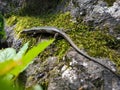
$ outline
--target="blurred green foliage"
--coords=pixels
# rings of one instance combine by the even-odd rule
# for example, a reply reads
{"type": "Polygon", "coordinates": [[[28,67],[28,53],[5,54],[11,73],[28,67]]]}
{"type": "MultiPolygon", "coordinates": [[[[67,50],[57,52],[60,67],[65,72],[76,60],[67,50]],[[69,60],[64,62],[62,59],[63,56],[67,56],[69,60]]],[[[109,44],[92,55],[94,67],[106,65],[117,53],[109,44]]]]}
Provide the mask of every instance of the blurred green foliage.
{"type": "MultiPolygon", "coordinates": [[[[54,40],[45,41],[40,43],[36,46],[32,47],[31,49],[27,51],[28,47],[28,43],[24,44],[24,45],[17,54],[16,51],[16,50],[12,48],[8,48],[0,50],[0,89],[3,90],[23,90],[18,84],[17,88],[14,82],[14,81],[19,74],[25,70],[28,66],[28,65],[32,63],[34,58],[41,52],[49,45],[55,40],[53,39],[54,40]]],[[[35,89],[31,89],[33,90],[37,90],[36,87],[35,89]]],[[[42,89],[37,89],[40,90],[42,89]]]]}

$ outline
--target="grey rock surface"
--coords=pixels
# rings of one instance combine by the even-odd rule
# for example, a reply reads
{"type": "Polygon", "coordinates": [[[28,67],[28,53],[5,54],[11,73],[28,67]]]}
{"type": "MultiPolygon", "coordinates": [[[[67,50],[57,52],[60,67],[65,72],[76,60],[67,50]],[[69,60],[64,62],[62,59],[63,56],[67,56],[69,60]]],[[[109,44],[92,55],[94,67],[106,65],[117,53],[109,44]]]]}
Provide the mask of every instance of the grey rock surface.
{"type": "MultiPolygon", "coordinates": [[[[48,90],[105,90],[109,89],[110,90],[119,90],[120,86],[119,85],[119,81],[115,76],[112,76],[111,72],[106,71],[103,67],[91,61],[90,61],[77,53],[75,51],[71,50],[72,51],[69,51],[67,55],[65,60],[68,59],[70,60],[69,65],[68,64],[64,64],[60,70],[60,72],[59,72],[61,76],[58,76],[53,79],[50,79],[49,86],[48,85],[48,90]],[[114,77],[114,78],[113,82],[110,78],[112,78],[114,77]],[[103,74],[104,71],[107,74],[103,74]],[[107,87],[111,87],[111,89],[110,89],[107,87]],[[106,83],[108,84],[103,84],[106,83]],[[112,87],[111,85],[112,83],[112,87]],[[106,88],[108,89],[106,89],[104,88],[106,88]]],[[[97,60],[110,68],[114,71],[116,71],[116,69],[114,63],[108,60],[99,59],[95,59],[97,60]]]]}
{"type": "Polygon", "coordinates": [[[21,46],[22,42],[22,40],[20,38],[19,40],[14,31],[14,26],[10,27],[6,27],[5,29],[6,33],[6,38],[7,36],[6,42],[8,47],[12,47],[16,49],[18,51],[21,46]]]}
{"type": "Polygon", "coordinates": [[[38,15],[48,10],[50,10],[56,6],[59,1],[60,0],[54,0],[56,1],[52,0],[54,1],[44,0],[0,0],[0,10],[4,11],[5,15],[6,13],[8,17],[9,15],[14,13],[15,14],[20,14],[24,15],[22,14],[27,15],[25,14],[30,15],[38,15]]]}
{"type": "MultiPolygon", "coordinates": [[[[48,83],[48,87],[47,90],[105,90],[105,88],[107,88],[111,87],[111,90],[119,90],[120,87],[119,82],[120,82],[118,78],[114,76],[111,72],[107,71],[101,66],[91,61],[90,61],[79,54],[75,51],[74,50],[70,50],[67,54],[63,59],[62,61],[58,62],[57,57],[49,57],[43,62],[41,62],[39,58],[36,58],[34,63],[29,66],[26,71],[25,75],[27,78],[26,83],[26,87],[30,87],[35,84],[38,83],[40,84],[44,82],[46,83],[46,82],[48,83]],[[112,83],[112,87],[111,85],[112,83]]],[[[116,67],[114,63],[107,59],[97,59],[96,57],[96,60],[110,68],[111,70],[116,71],[116,67]]]]}
{"type": "Polygon", "coordinates": [[[105,28],[108,28],[109,29],[109,33],[111,34],[115,34],[115,35],[120,33],[119,30],[120,32],[120,27],[119,29],[120,25],[120,0],[116,0],[116,2],[114,2],[112,6],[107,6],[109,5],[105,2],[101,0],[72,0],[73,5],[74,9],[71,10],[71,13],[76,20],[80,18],[87,24],[90,26],[94,27],[95,28],[102,28],[100,29],[105,30],[105,28]]]}

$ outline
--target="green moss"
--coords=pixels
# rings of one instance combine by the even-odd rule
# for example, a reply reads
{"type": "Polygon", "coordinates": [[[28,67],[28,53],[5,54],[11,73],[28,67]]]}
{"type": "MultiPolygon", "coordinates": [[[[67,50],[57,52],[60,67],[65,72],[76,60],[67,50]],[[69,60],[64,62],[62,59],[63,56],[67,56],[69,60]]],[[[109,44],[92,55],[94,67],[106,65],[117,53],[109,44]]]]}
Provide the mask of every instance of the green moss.
{"type": "Polygon", "coordinates": [[[69,13],[64,13],[66,14],[57,14],[51,15],[53,14],[47,15],[34,17],[32,16],[26,16],[22,17],[18,16],[11,16],[8,20],[7,18],[7,23],[8,25],[12,25],[16,24],[15,30],[17,31],[15,32],[20,32],[21,30],[33,27],[40,26],[55,26],[59,28],[63,28],[64,26],[64,29],[71,29],[72,28],[74,23],[73,24],[71,20],[70,22],[70,18],[71,18],[69,13]],[[16,22],[17,21],[19,22],[16,22]]]}
{"type": "Polygon", "coordinates": [[[113,5],[113,3],[117,0],[103,0],[108,3],[109,6],[113,5]]]}
{"type": "MultiPolygon", "coordinates": [[[[76,23],[71,20],[71,17],[69,12],[64,13],[52,14],[51,14],[34,17],[32,16],[12,16],[6,20],[8,25],[12,25],[16,24],[15,31],[16,29],[16,33],[18,33],[24,29],[39,26],[54,26],[61,29],[65,29],[64,30],[72,39],[77,46],[81,49],[85,49],[85,51],[87,51],[89,55],[96,57],[105,57],[109,58],[116,63],[117,66],[120,66],[120,55],[115,51],[120,45],[117,40],[113,37],[104,33],[104,32],[98,30],[94,31],[91,31],[91,27],[84,25],[84,23],[76,23]]],[[[39,56],[42,57],[44,59],[50,55],[55,56],[62,57],[66,53],[70,46],[64,39],[60,39],[55,42],[52,47],[52,51],[51,53],[51,49],[49,49],[43,52],[44,53],[39,56]]],[[[35,42],[31,44],[33,44],[38,41],[36,41],[32,40],[35,42]]]]}

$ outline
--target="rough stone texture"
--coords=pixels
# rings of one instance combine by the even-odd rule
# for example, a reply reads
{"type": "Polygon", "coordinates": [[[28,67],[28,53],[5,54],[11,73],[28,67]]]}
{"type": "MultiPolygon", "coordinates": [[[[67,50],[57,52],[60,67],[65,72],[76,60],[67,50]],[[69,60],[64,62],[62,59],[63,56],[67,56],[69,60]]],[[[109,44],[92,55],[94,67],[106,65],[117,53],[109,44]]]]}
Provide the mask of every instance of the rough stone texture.
{"type": "Polygon", "coordinates": [[[106,27],[107,28],[109,29],[109,33],[113,34],[117,35],[116,36],[120,34],[120,27],[119,29],[120,25],[120,0],[117,0],[117,1],[113,3],[113,5],[109,7],[107,3],[102,1],[103,0],[72,0],[72,2],[74,9],[71,10],[71,13],[76,20],[78,19],[79,21],[79,18],[83,20],[85,22],[90,26],[92,26],[96,28],[101,28],[103,31],[106,27]]]}
{"type": "Polygon", "coordinates": [[[12,14],[10,13],[16,12],[17,14],[18,9],[22,6],[22,2],[25,0],[0,0],[0,10],[6,14],[7,13],[8,14],[12,14]]]}
{"type": "MultiPolygon", "coordinates": [[[[78,90],[78,88],[87,88],[89,90],[94,90],[94,89],[96,90],[101,88],[102,90],[103,82],[103,78],[104,78],[102,73],[104,70],[104,68],[97,64],[84,58],[84,57],[80,55],[74,51],[70,51],[67,55],[68,58],[72,59],[71,63],[70,61],[70,66],[73,67],[72,69],[67,71],[66,69],[62,75],[64,80],[66,80],[70,82],[71,84],[72,85],[70,90],[78,90]],[[76,87],[76,89],[73,89],[73,87],[76,87]],[[68,74],[71,73],[73,74],[68,74]],[[79,86],[76,86],[77,85],[79,86]]],[[[108,60],[96,59],[98,61],[101,63],[102,63],[113,70],[114,71],[116,70],[114,64],[108,60]]]]}
{"type": "Polygon", "coordinates": [[[65,1],[61,4],[66,4],[63,6],[62,7],[60,3],[60,7],[58,4],[58,8],[57,8],[60,12],[61,10],[65,12],[68,11],[70,11],[72,16],[73,16],[74,19],[73,20],[78,22],[82,20],[84,22],[89,26],[91,26],[95,28],[100,28],[102,30],[108,29],[109,33],[112,34],[118,38],[120,33],[120,0],[115,0],[117,1],[113,2],[113,5],[109,6],[108,3],[102,0],[70,0],[66,1],[65,3],[65,1]]]}
{"type": "MultiPolygon", "coordinates": [[[[48,90],[103,90],[104,84],[103,82],[108,83],[106,86],[107,87],[111,87],[111,90],[119,90],[120,86],[119,85],[119,81],[116,80],[118,79],[114,77],[114,81],[115,82],[104,80],[104,77],[103,73],[104,69],[104,68],[97,64],[84,58],[84,57],[75,52],[76,51],[71,50],[67,55],[67,58],[71,59],[70,60],[69,65],[65,64],[61,69],[60,71],[61,75],[61,76],[58,77],[51,80],[50,81],[48,88],[48,90]],[[110,82],[114,85],[112,86],[108,86],[112,84],[109,83],[107,82],[110,82]]],[[[97,59],[97,60],[110,68],[114,71],[116,70],[114,64],[108,60],[97,59]]],[[[109,75],[113,75],[111,73],[109,74],[107,74],[107,76],[104,76],[107,77],[109,76],[112,78],[114,76],[111,76],[109,75]]],[[[105,72],[107,72],[106,70],[105,72]]]]}
{"type": "Polygon", "coordinates": [[[0,10],[4,11],[5,14],[7,14],[7,16],[13,13],[15,13],[23,15],[38,15],[47,11],[51,11],[53,7],[54,8],[56,6],[59,1],[60,0],[51,0],[53,1],[47,0],[0,0],[0,10]]]}
{"type": "Polygon", "coordinates": [[[18,52],[18,50],[20,47],[22,43],[22,40],[20,38],[19,40],[15,33],[13,29],[14,29],[14,26],[10,27],[7,27],[5,28],[7,39],[6,38],[7,47],[12,47],[16,49],[18,52]]]}
{"type": "MultiPolygon", "coordinates": [[[[57,57],[51,57],[47,58],[44,62],[41,62],[40,59],[36,58],[35,62],[32,64],[27,68],[25,76],[27,77],[26,84],[26,88],[30,87],[35,84],[38,83],[40,84],[44,82],[44,83],[48,83],[48,89],[46,90],[104,90],[104,88],[106,88],[111,87],[111,90],[119,90],[120,86],[119,85],[119,80],[115,76],[110,73],[112,72],[107,71],[101,66],[91,61],[90,61],[79,54],[75,51],[74,50],[70,50],[67,55],[63,58],[63,60],[59,62],[57,61],[57,57]],[[110,81],[110,78],[114,77],[113,80],[110,81]],[[105,72],[106,74],[102,73],[105,72]],[[103,84],[106,83],[108,84],[103,84]],[[109,78],[107,77],[111,77],[109,78]],[[111,85],[112,82],[112,86],[111,85]],[[105,85],[107,86],[104,86],[105,85]]],[[[110,68],[111,70],[116,71],[116,68],[114,63],[106,59],[96,59],[96,60],[110,68]]]]}
{"type": "Polygon", "coordinates": [[[104,31],[104,30],[108,30],[108,33],[115,36],[118,40],[120,37],[120,0],[117,0],[113,2],[114,1],[111,1],[113,4],[112,3],[110,7],[109,4],[103,0],[67,0],[65,1],[64,1],[57,6],[57,11],[64,11],[62,12],[70,11],[72,16],[73,16],[73,21],[77,22],[82,21],[84,22],[89,26],[93,27],[95,29],[99,28],[104,31]]]}

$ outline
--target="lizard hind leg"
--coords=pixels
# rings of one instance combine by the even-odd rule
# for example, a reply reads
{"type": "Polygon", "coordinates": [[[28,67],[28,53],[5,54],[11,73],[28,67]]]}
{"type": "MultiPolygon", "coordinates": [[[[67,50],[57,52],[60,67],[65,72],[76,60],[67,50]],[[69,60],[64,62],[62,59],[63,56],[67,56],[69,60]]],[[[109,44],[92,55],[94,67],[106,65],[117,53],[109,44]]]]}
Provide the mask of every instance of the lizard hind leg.
{"type": "Polygon", "coordinates": [[[60,35],[57,33],[55,33],[54,38],[55,39],[60,35]]]}

